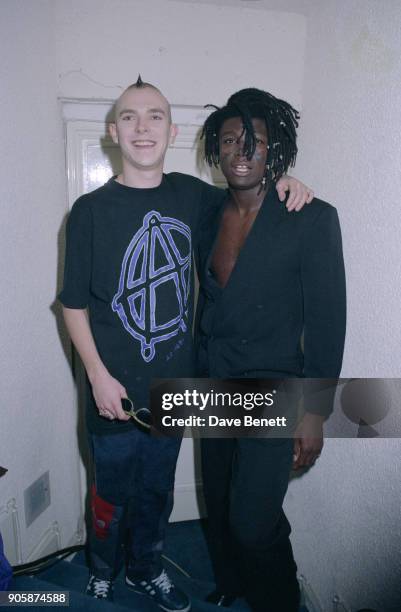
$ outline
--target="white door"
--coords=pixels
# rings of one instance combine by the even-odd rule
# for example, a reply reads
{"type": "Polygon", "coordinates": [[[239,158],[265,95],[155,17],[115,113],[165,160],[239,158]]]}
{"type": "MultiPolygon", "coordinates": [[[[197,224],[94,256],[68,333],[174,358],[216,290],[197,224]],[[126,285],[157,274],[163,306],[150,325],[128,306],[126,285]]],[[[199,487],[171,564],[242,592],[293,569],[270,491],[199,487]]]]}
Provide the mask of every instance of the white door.
{"type": "MultiPolygon", "coordinates": [[[[113,175],[120,171],[120,157],[118,148],[108,135],[106,118],[110,116],[113,101],[95,100],[64,100],[62,104],[66,130],[66,142],[69,200],[70,208],[77,197],[102,185],[113,175]]],[[[202,163],[199,144],[200,128],[209,112],[201,107],[172,106],[173,121],[178,125],[179,130],[175,143],[168,151],[165,166],[165,172],[177,171],[191,174],[214,184],[224,185],[224,178],[216,172],[212,172],[202,163]]],[[[204,514],[204,505],[202,500],[198,444],[190,438],[184,438],[179,457],[176,474],[175,501],[172,517],[173,521],[195,519],[204,514]]],[[[86,470],[81,462],[81,473],[83,500],[86,495],[86,470]]],[[[82,382],[78,386],[83,388],[82,382]]]]}

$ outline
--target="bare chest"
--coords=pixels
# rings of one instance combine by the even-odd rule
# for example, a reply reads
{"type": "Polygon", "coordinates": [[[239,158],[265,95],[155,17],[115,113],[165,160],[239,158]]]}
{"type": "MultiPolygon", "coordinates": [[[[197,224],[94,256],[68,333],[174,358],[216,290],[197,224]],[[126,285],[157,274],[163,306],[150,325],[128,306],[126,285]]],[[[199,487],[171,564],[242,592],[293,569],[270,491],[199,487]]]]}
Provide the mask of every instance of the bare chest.
{"type": "Polygon", "coordinates": [[[231,209],[227,209],[223,215],[220,226],[212,257],[211,266],[212,271],[218,283],[221,287],[225,287],[237,262],[238,257],[256,218],[258,211],[254,211],[242,217],[235,211],[231,209]]]}

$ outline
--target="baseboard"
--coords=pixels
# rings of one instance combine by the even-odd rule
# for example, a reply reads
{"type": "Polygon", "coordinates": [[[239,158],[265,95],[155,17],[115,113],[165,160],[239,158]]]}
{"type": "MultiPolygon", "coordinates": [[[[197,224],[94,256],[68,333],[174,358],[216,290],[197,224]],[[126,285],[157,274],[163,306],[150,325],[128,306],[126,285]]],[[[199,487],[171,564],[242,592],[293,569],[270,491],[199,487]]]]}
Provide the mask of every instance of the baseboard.
{"type": "Polygon", "coordinates": [[[1,532],[4,545],[5,554],[10,564],[15,565],[23,563],[21,537],[17,505],[16,501],[13,497],[5,505],[0,507],[0,532],[1,532]]]}
{"type": "Polygon", "coordinates": [[[301,592],[301,602],[308,610],[308,612],[324,612],[323,608],[317,596],[313,590],[312,587],[304,575],[299,575],[298,578],[300,584],[301,592]]]}
{"type": "Polygon", "coordinates": [[[202,485],[201,481],[196,483],[186,484],[177,484],[174,490],[174,499],[175,501],[173,511],[169,522],[176,522],[190,520],[195,520],[206,516],[206,510],[202,492],[202,485]]]}
{"type": "Polygon", "coordinates": [[[26,562],[28,563],[35,560],[50,554],[58,551],[61,547],[61,542],[59,526],[55,520],[46,530],[42,535],[39,541],[32,550],[27,557],[26,562]]]}

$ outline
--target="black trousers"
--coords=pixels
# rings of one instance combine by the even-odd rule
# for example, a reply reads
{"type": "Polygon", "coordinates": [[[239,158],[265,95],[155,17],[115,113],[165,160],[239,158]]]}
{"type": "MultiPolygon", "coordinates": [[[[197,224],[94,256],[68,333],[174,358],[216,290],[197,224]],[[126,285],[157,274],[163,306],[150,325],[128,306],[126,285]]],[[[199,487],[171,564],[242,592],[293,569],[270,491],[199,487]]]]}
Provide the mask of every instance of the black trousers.
{"type": "Polygon", "coordinates": [[[297,612],[299,607],[299,588],[296,576],[296,567],[289,538],[291,528],[282,508],[292,463],[293,439],[202,439],[202,465],[204,492],[208,515],[209,546],[218,591],[231,595],[243,595],[254,612],[297,612]]]}

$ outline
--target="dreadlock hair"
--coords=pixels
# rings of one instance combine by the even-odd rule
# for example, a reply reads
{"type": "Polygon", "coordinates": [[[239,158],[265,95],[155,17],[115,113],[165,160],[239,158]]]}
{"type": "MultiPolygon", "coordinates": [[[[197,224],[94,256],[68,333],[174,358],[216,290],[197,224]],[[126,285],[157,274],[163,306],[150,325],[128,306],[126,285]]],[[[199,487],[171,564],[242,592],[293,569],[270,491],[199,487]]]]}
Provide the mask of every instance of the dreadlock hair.
{"type": "Polygon", "coordinates": [[[265,189],[272,180],[276,181],[287,171],[290,166],[294,166],[298,149],[296,143],[296,128],[298,127],[299,113],[288,103],[275,97],[269,93],[255,88],[247,88],[234,93],[222,108],[207,104],[206,109],[211,107],[215,109],[206,120],[202,130],[201,138],[204,138],[205,146],[204,151],[205,159],[209,165],[217,167],[220,161],[219,140],[219,134],[224,121],[233,117],[241,117],[244,129],[244,154],[250,161],[256,149],[256,140],[252,122],[253,118],[261,119],[265,122],[268,141],[265,173],[262,182],[265,189]]]}

